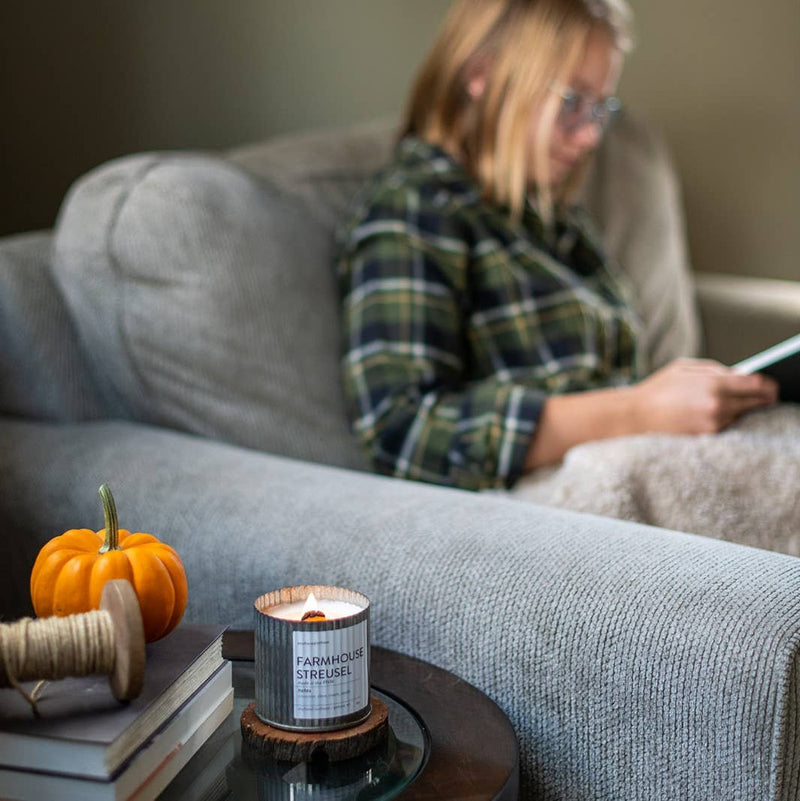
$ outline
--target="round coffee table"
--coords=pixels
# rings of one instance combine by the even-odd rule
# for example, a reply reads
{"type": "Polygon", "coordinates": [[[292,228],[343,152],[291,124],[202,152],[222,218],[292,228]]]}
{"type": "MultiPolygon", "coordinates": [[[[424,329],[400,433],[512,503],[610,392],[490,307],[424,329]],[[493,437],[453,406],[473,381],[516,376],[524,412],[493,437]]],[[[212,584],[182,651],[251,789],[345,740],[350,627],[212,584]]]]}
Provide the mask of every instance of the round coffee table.
{"type": "Polygon", "coordinates": [[[519,777],[517,738],[506,716],[487,696],[455,675],[417,659],[373,646],[371,657],[371,691],[388,705],[391,732],[386,746],[347,762],[284,764],[250,758],[241,743],[239,717],[254,695],[253,632],[227,631],[223,641],[223,654],[233,662],[235,700],[233,714],[176,778],[161,798],[178,799],[202,790],[204,799],[295,799],[372,801],[395,798],[405,801],[434,801],[458,799],[506,801],[517,800],[519,777]]]}

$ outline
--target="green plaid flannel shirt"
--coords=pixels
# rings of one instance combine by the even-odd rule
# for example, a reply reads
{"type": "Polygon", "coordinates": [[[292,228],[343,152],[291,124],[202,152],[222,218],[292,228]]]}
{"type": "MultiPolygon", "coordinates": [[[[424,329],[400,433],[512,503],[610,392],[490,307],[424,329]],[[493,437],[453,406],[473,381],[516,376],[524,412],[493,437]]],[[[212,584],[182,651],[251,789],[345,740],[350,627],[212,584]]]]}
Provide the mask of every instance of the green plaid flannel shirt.
{"type": "Polygon", "coordinates": [[[344,389],[355,434],[380,473],[473,490],[508,487],[519,477],[547,396],[630,383],[641,375],[637,345],[638,324],[621,272],[604,256],[585,217],[574,208],[554,222],[550,238],[536,209],[528,203],[520,225],[513,223],[507,211],[482,201],[477,185],[458,164],[442,150],[411,136],[399,143],[395,160],[358,198],[351,220],[340,232],[337,268],[342,301],[344,389]]]}

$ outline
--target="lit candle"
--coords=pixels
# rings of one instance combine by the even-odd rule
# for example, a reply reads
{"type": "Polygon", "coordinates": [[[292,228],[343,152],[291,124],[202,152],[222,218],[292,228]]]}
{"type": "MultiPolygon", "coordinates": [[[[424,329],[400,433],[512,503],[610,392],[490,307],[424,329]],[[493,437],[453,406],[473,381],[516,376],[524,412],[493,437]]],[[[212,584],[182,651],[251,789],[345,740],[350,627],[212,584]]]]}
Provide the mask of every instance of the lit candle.
{"type": "Polygon", "coordinates": [[[370,601],[362,594],[345,588],[317,585],[305,585],[285,588],[260,596],[255,602],[255,713],[264,722],[274,726],[300,731],[323,731],[357,725],[368,717],[371,709],[369,697],[369,627],[370,601]]]}
{"type": "Polygon", "coordinates": [[[345,618],[359,613],[364,608],[345,601],[329,599],[317,599],[313,592],[310,592],[305,602],[285,603],[270,608],[265,611],[270,616],[286,620],[317,622],[323,620],[331,620],[345,618]]]}

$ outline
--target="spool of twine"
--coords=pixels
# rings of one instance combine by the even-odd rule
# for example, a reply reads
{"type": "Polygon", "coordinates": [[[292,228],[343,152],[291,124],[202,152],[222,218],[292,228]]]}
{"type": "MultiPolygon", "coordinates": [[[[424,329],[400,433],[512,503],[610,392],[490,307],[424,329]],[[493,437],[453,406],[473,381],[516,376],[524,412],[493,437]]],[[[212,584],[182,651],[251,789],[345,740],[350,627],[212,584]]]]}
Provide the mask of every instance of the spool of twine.
{"type": "Polygon", "coordinates": [[[25,618],[13,623],[0,625],[0,686],[16,688],[37,712],[36,697],[42,685],[38,685],[31,694],[26,693],[19,683],[35,679],[54,680],[69,676],[106,675],[112,672],[115,660],[114,627],[111,615],[105,609],[75,615],[39,619],[25,618]]]}
{"type": "Polygon", "coordinates": [[[113,696],[122,701],[130,700],[138,696],[142,689],[146,656],[143,623],[136,593],[129,581],[119,579],[107,581],[102,590],[99,610],[65,616],[36,619],[24,618],[14,623],[0,624],[0,687],[15,687],[32,706],[34,713],[38,714],[36,700],[44,682],[70,676],[107,675],[113,696]],[[40,680],[31,694],[26,693],[20,682],[40,680]]]}

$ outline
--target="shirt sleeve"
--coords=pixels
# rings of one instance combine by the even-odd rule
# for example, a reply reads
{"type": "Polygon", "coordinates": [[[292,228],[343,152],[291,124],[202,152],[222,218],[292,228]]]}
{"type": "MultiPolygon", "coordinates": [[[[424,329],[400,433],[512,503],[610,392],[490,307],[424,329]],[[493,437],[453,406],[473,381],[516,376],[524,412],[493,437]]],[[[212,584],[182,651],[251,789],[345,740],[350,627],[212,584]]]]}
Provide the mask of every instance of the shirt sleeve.
{"type": "Polygon", "coordinates": [[[468,306],[469,231],[456,215],[428,207],[415,189],[402,187],[373,200],[366,214],[346,233],[339,265],[344,343],[343,382],[354,433],[371,458],[375,470],[386,474],[474,490],[510,486],[522,473],[529,446],[546,397],[543,391],[491,378],[469,380],[469,345],[465,322],[468,306]]]}

